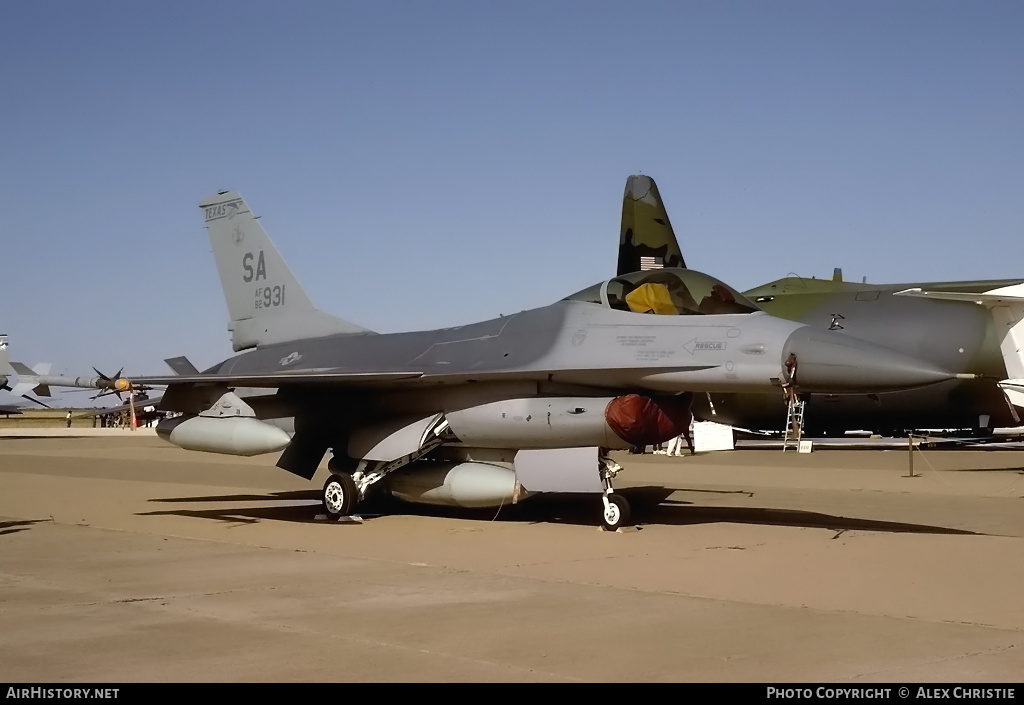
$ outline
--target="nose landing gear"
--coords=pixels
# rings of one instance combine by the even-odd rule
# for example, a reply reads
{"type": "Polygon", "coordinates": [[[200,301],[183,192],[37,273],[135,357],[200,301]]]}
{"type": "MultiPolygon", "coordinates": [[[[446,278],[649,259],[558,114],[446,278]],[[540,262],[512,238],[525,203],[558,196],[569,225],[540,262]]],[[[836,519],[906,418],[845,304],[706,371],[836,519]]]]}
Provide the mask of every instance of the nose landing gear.
{"type": "Polygon", "coordinates": [[[612,479],[623,468],[610,458],[604,450],[599,457],[600,476],[604,489],[602,496],[603,509],[602,514],[602,528],[607,531],[614,531],[629,525],[631,514],[629,502],[623,496],[615,493],[612,484],[612,479]]]}

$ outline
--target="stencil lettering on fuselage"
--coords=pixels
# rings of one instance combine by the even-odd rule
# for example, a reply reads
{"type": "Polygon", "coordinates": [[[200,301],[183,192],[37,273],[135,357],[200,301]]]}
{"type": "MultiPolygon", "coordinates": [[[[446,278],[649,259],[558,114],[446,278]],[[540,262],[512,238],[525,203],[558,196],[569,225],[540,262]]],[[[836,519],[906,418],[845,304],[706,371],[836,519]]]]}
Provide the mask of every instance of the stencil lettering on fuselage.
{"type": "Polygon", "coordinates": [[[721,351],[727,349],[727,343],[724,341],[701,340],[694,338],[683,344],[682,348],[687,352],[692,355],[697,351],[721,351]]]}

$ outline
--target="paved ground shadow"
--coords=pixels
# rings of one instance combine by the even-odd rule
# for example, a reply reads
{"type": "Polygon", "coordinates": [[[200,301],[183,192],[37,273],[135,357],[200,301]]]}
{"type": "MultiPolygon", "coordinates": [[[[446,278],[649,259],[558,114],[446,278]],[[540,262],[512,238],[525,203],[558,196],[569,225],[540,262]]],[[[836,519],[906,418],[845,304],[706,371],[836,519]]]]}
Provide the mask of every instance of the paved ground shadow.
{"type": "Polygon", "coordinates": [[[19,520],[17,521],[12,521],[0,522],[0,536],[16,533],[27,530],[30,525],[46,521],[48,520],[19,520]]]}
{"type": "MultiPolygon", "coordinates": [[[[730,523],[830,529],[839,531],[860,530],[897,533],[959,534],[980,535],[975,532],[948,527],[847,517],[808,511],[767,507],[708,507],[668,498],[676,489],[657,486],[643,486],[616,490],[630,503],[633,525],[642,528],[647,525],[683,525],[717,523],[730,523]]],[[[496,508],[472,509],[413,504],[399,501],[381,493],[367,499],[360,507],[359,518],[365,522],[389,515],[433,516],[482,521],[569,524],[595,527],[600,525],[602,504],[600,494],[546,493],[537,495],[517,504],[496,508]]],[[[150,499],[155,503],[204,503],[247,502],[249,507],[212,507],[208,509],[169,509],[137,513],[141,516],[175,515],[208,519],[236,524],[255,523],[263,520],[308,523],[326,521],[318,490],[291,491],[150,499]]]]}

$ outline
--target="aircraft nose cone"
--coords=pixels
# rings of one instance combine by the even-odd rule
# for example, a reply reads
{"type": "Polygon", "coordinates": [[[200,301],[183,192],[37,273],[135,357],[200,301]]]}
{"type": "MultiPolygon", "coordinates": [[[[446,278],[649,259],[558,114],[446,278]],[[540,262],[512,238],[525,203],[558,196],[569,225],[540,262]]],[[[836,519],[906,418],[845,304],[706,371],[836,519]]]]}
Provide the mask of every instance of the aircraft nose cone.
{"type": "Polygon", "coordinates": [[[826,331],[809,327],[797,329],[789,338],[783,351],[783,362],[791,352],[797,356],[796,384],[801,392],[864,393],[895,391],[924,386],[956,377],[954,373],[927,362],[876,344],[834,331],[826,331]]]}

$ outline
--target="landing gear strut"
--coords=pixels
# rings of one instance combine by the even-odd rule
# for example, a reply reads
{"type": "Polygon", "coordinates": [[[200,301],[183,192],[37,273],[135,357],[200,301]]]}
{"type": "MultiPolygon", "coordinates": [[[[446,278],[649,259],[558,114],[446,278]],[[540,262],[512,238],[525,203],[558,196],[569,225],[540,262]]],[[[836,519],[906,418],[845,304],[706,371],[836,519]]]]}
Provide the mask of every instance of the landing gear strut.
{"type": "Polygon", "coordinates": [[[323,487],[322,500],[327,515],[332,518],[350,516],[358,504],[365,499],[373,487],[391,473],[422,457],[443,444],[448,422],[436,423],[443,418],[439,413],[435,420],[431,438],[421,443],[420,447],[412,452],[388,462],[361,460],[357,461],[343,456],[336,455],[328,462],[328,468],[332,473],[323,487]]]}

